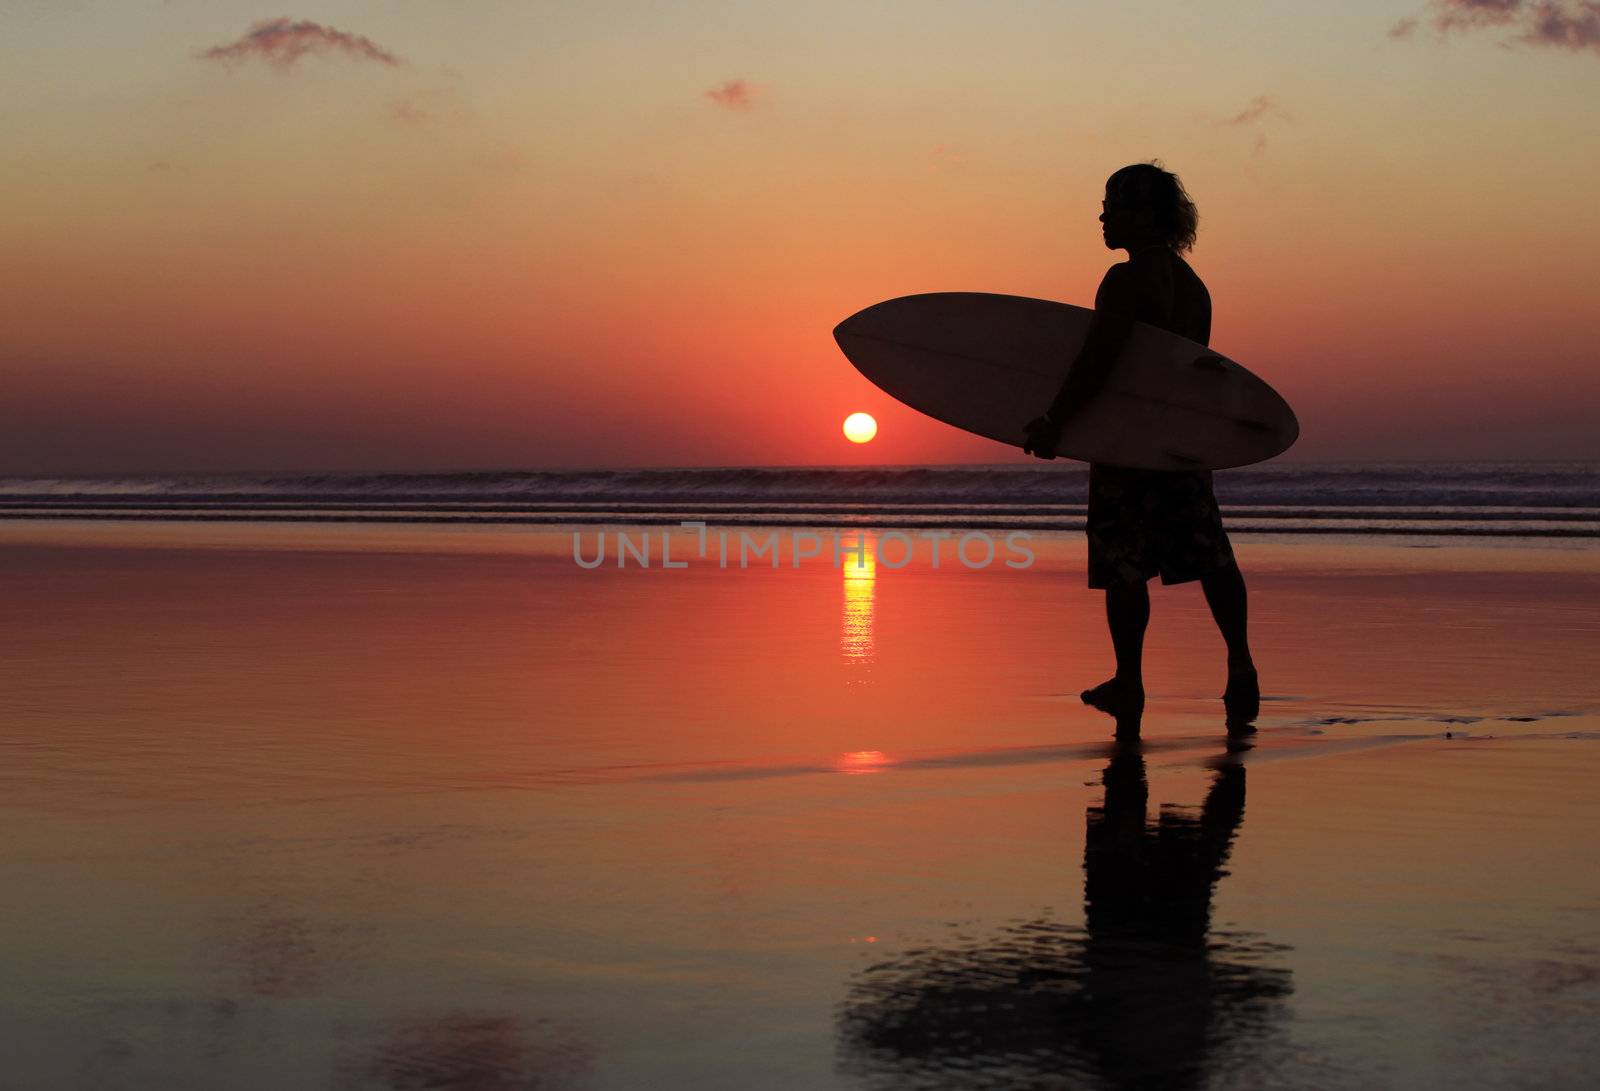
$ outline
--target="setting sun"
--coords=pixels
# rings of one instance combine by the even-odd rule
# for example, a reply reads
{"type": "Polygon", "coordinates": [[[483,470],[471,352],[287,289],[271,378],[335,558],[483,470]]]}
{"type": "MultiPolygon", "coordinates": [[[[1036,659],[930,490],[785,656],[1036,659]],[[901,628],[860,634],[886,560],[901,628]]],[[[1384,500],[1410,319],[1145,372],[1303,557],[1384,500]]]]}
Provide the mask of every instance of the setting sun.
{"type": "Polygon", "coordinates": [[[877,423],[871,415],[864,412],[855,412],[846,417],[843,423],[843,432],[850,441],[856,443],[867,443],[875,437],[877,430],[877,423]]]}

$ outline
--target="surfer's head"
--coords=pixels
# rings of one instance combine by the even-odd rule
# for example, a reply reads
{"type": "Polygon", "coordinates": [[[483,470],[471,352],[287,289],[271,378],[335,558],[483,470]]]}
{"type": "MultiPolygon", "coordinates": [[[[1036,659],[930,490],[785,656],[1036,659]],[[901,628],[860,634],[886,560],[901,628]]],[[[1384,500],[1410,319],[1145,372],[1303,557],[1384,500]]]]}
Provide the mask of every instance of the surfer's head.
{"type": "Polygon", "coordinates": [[[1154,162],[1129,165],[1117,171],[1107,180],[1104,209],[1100,218],[1108,248],[1116,249],[1164,244],[1179,252],[1188,251],[1194,245],[1198,219],[1196,209],[1177,176],[1154,162]]]}

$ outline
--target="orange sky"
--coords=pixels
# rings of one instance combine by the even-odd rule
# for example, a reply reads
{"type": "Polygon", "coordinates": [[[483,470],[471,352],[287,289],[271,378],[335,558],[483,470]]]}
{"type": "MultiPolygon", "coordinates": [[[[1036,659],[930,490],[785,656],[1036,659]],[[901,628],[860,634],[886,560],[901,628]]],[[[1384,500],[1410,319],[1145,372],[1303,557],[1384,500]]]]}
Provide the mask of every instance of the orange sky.
{"type": "Polygon", "coordinates": [[[1036,3],[567,5],[324,4],[268,25],[278,13],[229,3],[133,11],[114,5],[21,4],[0,47],[0,247],[0,473],[214,469],[319,469],[1005,461],[1025,456],[921,418],[870,387],[837,352],[829,332],[840,318],[879,299],[931,289],[1005,291],[1087,304],[1108,262],[1095,222],[1104,176],[1122,163],[1158,157],[1183,176],[1202,213],[1194,262],[1216,301],[1213,344],[1274,383],[1300,412],[1304,438],[1290,457],[1600,457],[1593,423],[1600,398],[1590,320],[1600,216],[1591,188],[1600,166],[1600,49],[1581,38],[1540,42],[1520,5],[1499,25],[1471,25],[1461,4],[1358,2],[1320,10],[1263,3],[1050,6],[1036,3]],[[878,415],[880,438],[857,448],[838,425],[855,408],[878,415]]]}

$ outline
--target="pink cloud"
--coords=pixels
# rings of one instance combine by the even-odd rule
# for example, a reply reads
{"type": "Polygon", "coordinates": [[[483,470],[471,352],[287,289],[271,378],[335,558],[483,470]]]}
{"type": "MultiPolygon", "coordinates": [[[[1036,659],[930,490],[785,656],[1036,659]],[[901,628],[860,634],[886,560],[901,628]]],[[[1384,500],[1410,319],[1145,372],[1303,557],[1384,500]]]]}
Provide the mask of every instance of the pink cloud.
{"type": "Polygon", "coordinates": [[[1476,27],[1505,25],[1515,20],[1524,0],[1434,0],[1435,25],[1441,32],[1459,29],[1468,29],[1476,27]]]}
{"type": "MultiPolygon", "coordinates": [[[[1429,21],[1439,35],[1485,28],[1517,28],[1521,30],[1506,42],[1563,48],[1570,50],[1600,49],[1600,3],[1595,0],[1432,0],[1427,10],[1431,15],[1429,21]]],[[[1416,17],[1399,20],[1389,31],[1390,38],[1407,38],[1419,21],[1416,17]]]]}
{"type": "Polygon", "coordinates": [[[744,79],[733,79],[725,82],[705,92],[704,96],[720,106],[736,110],[749,110],[753,106],[756,89],[744,79]]]}
{"type": "Polygon", "coordinates": [[[1535,44],[1552,45],[1575,50],[1589,48],[1600,49],[1600,3],[1588,2],[1566,5],[1550,2],[1533,4],[1531,25],[1522,40],[1535,44]]]}
{"type": "Polygon", "coordinates": [[[201,59],[235,61],[256,58],[280,68],[289,68],[307,54],[333,52],[392,66],[400,64],[400,59],[365,37],[323,26],[312,21],[277,18],[256,23],[247,33],[232,43],[214,46],[199,53],[201,59]]]}

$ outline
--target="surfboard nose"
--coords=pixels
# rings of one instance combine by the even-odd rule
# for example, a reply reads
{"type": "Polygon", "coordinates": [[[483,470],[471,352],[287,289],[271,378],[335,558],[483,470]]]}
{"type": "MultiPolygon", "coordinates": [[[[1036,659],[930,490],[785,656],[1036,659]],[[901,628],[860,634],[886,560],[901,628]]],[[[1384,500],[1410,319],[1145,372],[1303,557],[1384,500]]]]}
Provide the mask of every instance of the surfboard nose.
{"type": "Polygon", "coordinates": [[[880,332],[887,321],[892,321],[898,306],[905,302],[905,297],[874,303],[850,315],[836,325],[832,331],[836,341],[843,337],[859,337],[870,336],[875,332],[880,332]]]}
{"type": "Polygon", "coordinates": [[[847,339],[863,337],[868,331],[871,324],[870,314],[876,307],[868,307],[847,317],[836,325],[833,330],[834,341],[849,355],[849,349],[846,344],[847,339]]]}

